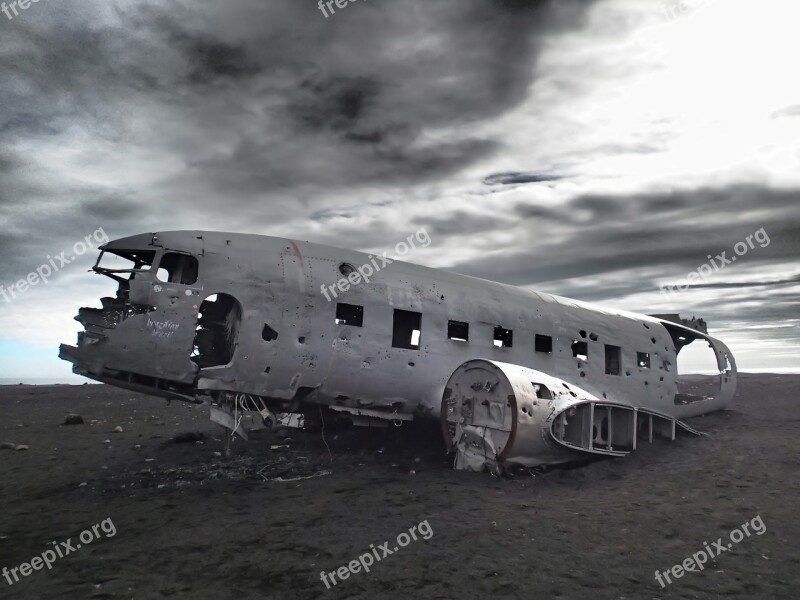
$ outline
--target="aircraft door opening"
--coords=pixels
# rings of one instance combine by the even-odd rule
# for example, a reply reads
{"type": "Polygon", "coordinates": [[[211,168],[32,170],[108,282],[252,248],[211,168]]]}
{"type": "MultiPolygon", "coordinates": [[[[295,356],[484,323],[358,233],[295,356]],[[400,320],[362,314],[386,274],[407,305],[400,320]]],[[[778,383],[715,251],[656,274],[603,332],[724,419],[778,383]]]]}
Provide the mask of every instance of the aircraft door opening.
{"type": "Polygon", "coordinates": [[[203,301],[199,310],[198,321],[191,358],[201,369],[211,367],[228,365],[233,359],[238,341],[239,329],[241,324],[242,312],[240,303],[230,295],[221,293],[210,296],[203,301]]]}

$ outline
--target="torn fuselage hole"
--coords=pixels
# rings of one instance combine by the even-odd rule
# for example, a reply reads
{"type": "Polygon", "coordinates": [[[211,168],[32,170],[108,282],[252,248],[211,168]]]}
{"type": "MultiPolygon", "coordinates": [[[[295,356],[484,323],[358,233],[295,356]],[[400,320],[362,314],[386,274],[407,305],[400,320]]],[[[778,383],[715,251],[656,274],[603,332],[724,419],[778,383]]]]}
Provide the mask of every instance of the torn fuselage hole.
{"type": "Polygon", "coordinates": [[[262,331],[262,339],[267,342],[272,342],[278,338],[278,333],[267,324],[265,324],[262,331]]]}
{"type": "Polygon", "coordinates": [[[237,300],[229,295],[221,293],[207,297],[201,304],[191,359],[202,368],[225,365],[232,361],[238,341],[238,337],[242,314],[241,306],[237,300]]]}

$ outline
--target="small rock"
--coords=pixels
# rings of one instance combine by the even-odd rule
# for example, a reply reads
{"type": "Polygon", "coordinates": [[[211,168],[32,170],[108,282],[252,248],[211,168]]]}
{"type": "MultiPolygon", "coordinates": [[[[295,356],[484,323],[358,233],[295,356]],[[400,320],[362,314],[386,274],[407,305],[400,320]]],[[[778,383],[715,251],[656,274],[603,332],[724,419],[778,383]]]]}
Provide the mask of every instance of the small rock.
{"type": "Polygon", "coordinates": [[[416,473],[416,471],[414,470],[410,470],[409,473],[411,475],[415,475],[416,473]]]}
{"type": "Polygon", "coordinates": [[[17,451],[25,451],[29,450],[29,446],[27,445],[17,445],[14,449],[17,451]]]}
{"type": "Polygon", "coordinates": [[[202,432],[189,432],[177,435],[172,438],[171,442],[176,444],[185,443],[190,443],[204,440],[206,435],[202,432]]]}
{"type": "Polygon", "coordinates": [[[64,425],[77,425],[84,424],[84,421],[81,415],[75,414],[68,414],[64,421],[64,425]]]}
{"type": "Polygon", "coordinates": [[[212,454],[216,457],[221,457],[223,453],[216,451],[212,454]]]}
{"type": "Polygon", "coordinates": [[[111,442],[111,440],[109,439],[105,440],[104,441],[105,444],[110,444],[111,442]]]}
{"type": "Polygon", "coordinates": [[[88,485],[87,482],[83,482],[79,484],[79,487],[84,487],[88,485]]]}
{"type": "Polygon", "coordinates": [[[123,432],[123,428],[121,426],[117,426],[114,430],[115,433],[121,433],[123,432]]]}

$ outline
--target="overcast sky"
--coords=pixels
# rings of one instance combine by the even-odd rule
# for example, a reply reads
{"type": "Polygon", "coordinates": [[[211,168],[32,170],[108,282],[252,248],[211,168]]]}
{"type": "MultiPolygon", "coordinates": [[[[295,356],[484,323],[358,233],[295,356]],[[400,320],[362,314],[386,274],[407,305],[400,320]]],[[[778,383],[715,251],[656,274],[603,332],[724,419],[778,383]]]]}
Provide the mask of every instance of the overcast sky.
{"type": "MultiPolygon", "coordinates": [[[[798,371],[800,320],[800,83],[795,62],[800,53],[800,5],[792,0],[695,0],[679,2],[655,0],[358,0],[325,17],[313,0],[45,0],[0,17],[0,279],[6,288],[101,227],[111,239],[148,231],[183,229],[223,230],[282,236],[369,251],[384,251],[423,226],[433,242],[407,258],[414,262],[643,313],[677,312],[705,317],[713,334],[729,344],[742,370],[798,371]],[[718,255],[735,256],[735,245],[759,231],[758,242],[699,285],[666,297],[658,286],[677,282],[718,255]]],[[[59,342],[75,343],[77,309],[113,292],[112,281],[86,272],[96,255],[91,251],[10,303],[0,298],[0,378],[66,377],[71,366],[56,357],[59,342]]]]}

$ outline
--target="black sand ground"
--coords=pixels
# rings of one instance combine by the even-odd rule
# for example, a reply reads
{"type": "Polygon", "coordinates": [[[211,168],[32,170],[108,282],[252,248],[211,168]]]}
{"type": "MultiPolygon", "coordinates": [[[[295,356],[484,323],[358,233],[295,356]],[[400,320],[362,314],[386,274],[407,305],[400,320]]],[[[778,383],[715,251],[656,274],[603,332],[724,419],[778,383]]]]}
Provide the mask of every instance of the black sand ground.
{"type": "Polygon", "coordinates": [[[0,578],[0,598],[473,598],[800,598],[800,519],[798,515],[798,444],[800,440],[800,376],[744,375],[732,409],[690,421],[710,437],[681,436],[675,443],[659,442],[623,459],[596,462],[581,468],[501,479],[451,470],[433,431],[402,429],[369,434],[326,434],[333,461],[319,435],[291,433],[290,448],[269,449],[284,442],[267,431],[237,449],[230,462],[216,457],[218,430],[208,422],[205,410],[101,386],[0,387],[0,442],[29,445],[29,451],[0,451],[0,567],[14,568],[52,547],[51,541],[76,541],[82,531],[110,517],[117,535],[102,538],[12,585],[0,578]],[[655,569],[666,570],[714,541],[759,516],[767,529],[763,535],[750,535],[710,562],[702,572],[688,573],[663,589],[654,579],[655,569]],[[327,591],[319,571],[332,571],[387,540],[394,548],[397,535],[426,520],[434,534],[427,540],[419,539],[327,591]],[[204,431],[202,442],[170,443],[174,435],[204,431]],[[70,411],[83,415],[85,425],[61,426],[70,411]],[[295,481],[275,481],[327,471],[331,474],[295,481]]]}

